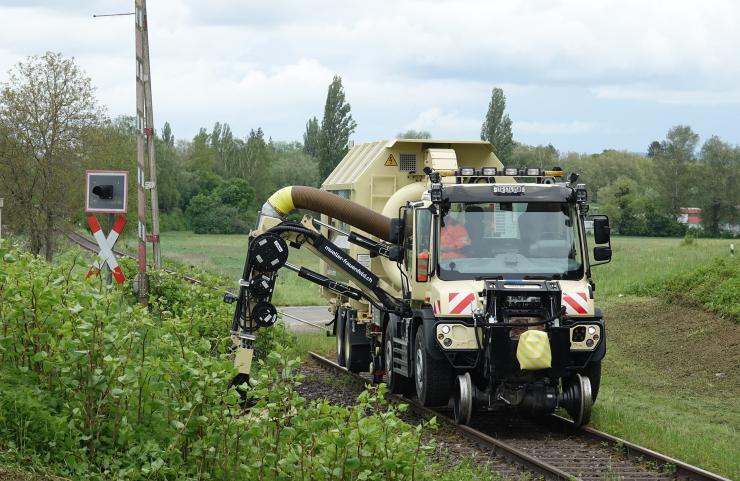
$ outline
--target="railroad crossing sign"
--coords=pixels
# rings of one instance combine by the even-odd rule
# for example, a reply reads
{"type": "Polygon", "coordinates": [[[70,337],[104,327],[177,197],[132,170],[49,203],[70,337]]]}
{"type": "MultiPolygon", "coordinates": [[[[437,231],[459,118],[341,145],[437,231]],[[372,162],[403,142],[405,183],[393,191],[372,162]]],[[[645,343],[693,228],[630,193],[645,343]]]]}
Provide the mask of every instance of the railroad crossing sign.
{"type": "MultiPolygon", "coordinates": [[[[112,248],[127,221],[123,216],[119,216],[107,238],[107,240],[95,216],[90,216],[87,221],[100,248],[100,255],[103,265],[107,263],[115,278],[118,284],[122,284],[126,279],[112,251],[112,248]]],[[[98,275],[102,267],[101,262],[95,261],[93,266],[85,277],[89,278],[93,275],[98,275]]]]}
{"type": "Polygon", "coordinates": [[[85,212],[94,213],[124,214],[127,212],[128,192],[128,172],[124,171],[86,171],[86,181],[85,212]]]}

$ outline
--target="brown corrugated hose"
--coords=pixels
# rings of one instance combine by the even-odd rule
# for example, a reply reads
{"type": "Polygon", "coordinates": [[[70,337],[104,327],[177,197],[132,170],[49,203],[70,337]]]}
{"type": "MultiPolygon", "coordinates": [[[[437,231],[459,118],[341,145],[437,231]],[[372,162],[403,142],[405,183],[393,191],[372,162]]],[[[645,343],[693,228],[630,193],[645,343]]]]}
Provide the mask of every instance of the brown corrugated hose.
{"type": "Polygon", "coordinates": [[[376,212],[361,205],[324,190],[302,186],[293,186],[291,191],[294,207],[316,211],[360,229],[385,241],[389,241],[390,227],[390,218],[376,212]]]}

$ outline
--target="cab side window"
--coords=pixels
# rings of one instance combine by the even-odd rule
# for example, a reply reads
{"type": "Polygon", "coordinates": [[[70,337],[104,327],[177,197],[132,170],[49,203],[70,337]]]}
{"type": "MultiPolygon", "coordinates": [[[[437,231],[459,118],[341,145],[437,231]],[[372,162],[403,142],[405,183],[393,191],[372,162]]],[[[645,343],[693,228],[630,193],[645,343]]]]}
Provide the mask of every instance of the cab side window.
{"type": "Polygon", "coordinates": [[[416,234],[416,276],[415,280],[418,282],[425,282],[428,280],[430,265],[430,245],[431,225],[432,215],[430,211],[426,209],[417,209],[416,216],[415,230],[416,234]]]}
{"type": "Polygon", "coordinates": [[[413,218],[414,210],[411,208],[406,208],[404,212],[404,241],[403,245],[404,251],[404,266],[407,272],[410,271],[413,257],[413,237],[414,233],[413,224],[413,218]]]}

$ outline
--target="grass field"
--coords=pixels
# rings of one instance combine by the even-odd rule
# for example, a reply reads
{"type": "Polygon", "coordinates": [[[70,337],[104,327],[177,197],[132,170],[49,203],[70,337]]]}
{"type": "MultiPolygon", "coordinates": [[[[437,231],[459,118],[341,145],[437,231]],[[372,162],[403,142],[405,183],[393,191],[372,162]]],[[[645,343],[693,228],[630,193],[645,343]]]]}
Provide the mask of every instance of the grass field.
{"type": "MultiPolygon", "coordinates": [[[[190,232],[167,232],[160,235],[163,259],[181,268],[207,271],[223,276],[233,287],[242,276],[247,250],[247,235],[197,235],[190,232]]],[[[284,268],[279,271],[273,302],[277,306],[290,305],[327,305],[326,300],[318,296],[318,287],[314,284],[298,277],[295,273],[284,268]]],[[[298,250],[290,248],[289,263],[318,271],[319,263],[317,258],[305,249],[298,250]]],[[[125,239],[122,247],[131,252],[135,251],[136,239],[125,239]]]]}
{"type": "MultiPolygon", "coordinates": [[[[660,294],[660,288],[668,277],[677,273],[703,266],[711,262],[717,256],[730,256],[730,240],[698,239],[690,246],[682,246],[683,239],[664,238],[620,237],[614,236],[612,240],[613,260],[609,264],[594,267],[592,273],[597,286],[597,297],[600,302],[606,297],[617,296],[655,296],[660,294]]],[[[588,238],[592,248],[593,238],[588,238]]]]}
{"type": "MultiPolygon", "coordinates": [[[[730,478],[740,480],[740,334],[740,326],[700,310],[665,304],[657,298],[665,281],[674,274],[709,264],[716,256],[729,256],[729,240],[697,239],[692,246],[684,246],[681,239],[613,237],[612,245],[614,254],[612,263],[592,268],[596,287],[596,303],[604,310],[609,342],[600,396],[594,407],[592,426],[730,478]]],[[[183,266],[193,266],[223,275],[235,283],[241,277],[246,249],[246,236],[202,236],[189,233],[163,233],[162,246],[165,257],[183,266]]],[[[324,305],[324,300],[318,297],[316,287],[289,272],[281,272],[275,300],[278,305],[324,305]]],[[[308,333],[298,334],[298,350],[305,363],[308,350],[314,350],[328,356],[334,356],[334,339],[308,333]]],[[[318,260],[308,252],[291,250],[290,262],[318,270],[318,260]]]]}

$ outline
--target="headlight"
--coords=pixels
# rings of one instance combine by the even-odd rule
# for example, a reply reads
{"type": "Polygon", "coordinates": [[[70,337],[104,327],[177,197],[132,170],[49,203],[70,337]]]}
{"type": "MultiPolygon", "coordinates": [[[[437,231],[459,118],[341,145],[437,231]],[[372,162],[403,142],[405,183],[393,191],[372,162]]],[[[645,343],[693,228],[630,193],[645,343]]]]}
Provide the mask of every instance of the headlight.
{"type": "Polygon", "coordinates": [[[463,167],[459,169],[460,175],[461,176],[468,177],[476,175],[475,174],[475,169],[472,167],[463,167]]]}
{"type": "Polygon", "coordinates": [[[442,333],[447,334],[450,332],[450,327],[446,325],[443,325],[441,329],[442,333]]]}
{"type": "Polygon", "coordinates": [[[519,171],[518,170],[516,167],[506,167],[504,170],[504,174],[507,176],[518,176],[519,171]]]}
{"type": "Polygon", "coordinates": [[[585,184],[578,184],[575,192],[576,196],[576,201],[579,203],[583,203],[587,202],[587,192],[585,184]]]}
{"type": "Polygon", "coordinates": [[[483,167],[481,171],[483,176],[496,176],[498,170],[494,167],[483,167]]]}
{"type": "Polygon", "coordinates": [[[539,176],[540,174],[540,169],[536,168],[529,168],[529,166],[526,170],[526,175],[531,176],[539,176]]]}
{"type": "Polygon", "coordinates": [[[588,334],[590,335],[594,335],[596,332],[596,328],[594,326],[590,326],[589,328],[588,326],[588,334]]]}

